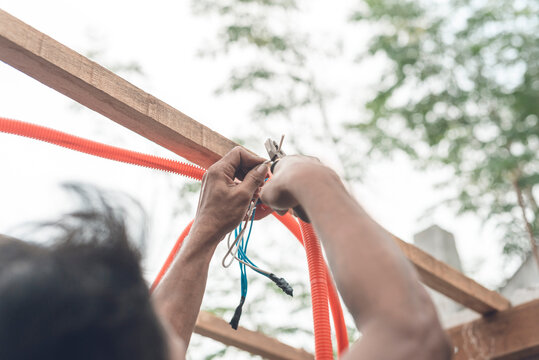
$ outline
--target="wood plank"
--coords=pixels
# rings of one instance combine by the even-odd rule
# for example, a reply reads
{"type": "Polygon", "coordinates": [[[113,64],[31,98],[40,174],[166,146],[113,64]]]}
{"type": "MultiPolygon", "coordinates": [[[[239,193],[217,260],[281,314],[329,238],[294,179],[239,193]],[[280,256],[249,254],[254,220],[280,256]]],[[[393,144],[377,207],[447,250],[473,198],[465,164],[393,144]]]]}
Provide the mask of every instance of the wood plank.
{"type": "Polygon", "coordinates": [[[50,87],[109,118],[127,128],[153,141],[194,163],[206,168],[219,159],[236,144],[186,115],[138,88],[101,66],[40,32],[0,9],[0,59],[6,63],[50,87]]]}
{"type": "Polygon", "coordinates": [[[314,356],[302,349],[298,349],[282,343],[275,339],[267,336],[259,332],[248,330],[240,326],[237,330],[233,330],[226,321],[208,312],[200,311],[195,328],[195,333],[208,337],[228,345],[236,347],[267,359],[280,360],[313,360],[314,356]]]}
{"type": "Polygon", "coordinates": [[[433,289],[445,295],[455,301],[483,315],[507,309],[511,306],[508,300],[498,293],[487,289],[450,266],[436,259],[432,256],[424,251],[394,236],[397,243],[406,256],[412,263],[418,272],[423,283],[433,289]]]}
{"type": "Polygon", "coordinates": [[[506,360],[523,359],[539,359],[539,299],[532,301],[476,320],[450,329],[447,331],[455,349],[454,360],[486,359],[502,359],[506,360]]]}
{"type": "MultiPolygon", "coordinates": [[[[216,133],[175,109],[141,90],[102,67],[22,22],[0,9],[0,59],[43,83],[172,151],[204,167],[208,167],[236,144],[216,133]]],[[[405,254],[415,266],[425,284],[458,302],[482,314],[505,309],[510,306],[509,302],[500,295],[487,289],[412,245],[396,239],[405,254]]]]}

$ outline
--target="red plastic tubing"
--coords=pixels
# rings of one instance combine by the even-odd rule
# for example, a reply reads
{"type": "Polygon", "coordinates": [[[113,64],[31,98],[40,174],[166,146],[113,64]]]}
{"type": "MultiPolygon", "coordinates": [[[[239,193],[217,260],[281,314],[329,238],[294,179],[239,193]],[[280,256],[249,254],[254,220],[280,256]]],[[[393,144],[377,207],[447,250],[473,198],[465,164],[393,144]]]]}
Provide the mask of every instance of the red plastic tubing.
{"type": "MultiPolygon", "coordinates": [[[[336,334],[338,355],[341,356],[347,350],[349,345],[347,329],[339,296],[333,280],[327,266],[324,260],[324,268],[330,307],[336,334]]],[[[290,231],[307,250],[311,246],[304,243],[303,235],[297,220],[288,213],[283,216],[273,213],[273,214],[290,231]]],[[[309,230],[315,238],[316,236],[311,226],[307,224],[311,229],[309,230]]]]}
{"type": "Polygon", "coordinates": [[[197,166],[155,156],[141,153],[120,148],[85,139],[49,128],[20,121],[2,118],[0,116],[0,131],[39,140],[74,150],[96,156],[108,159],[149,168],[161,170],[182,175],[194,179],[201,180],[206,170],[197,166]]]}
{"type": "MultiPolygon", "coordinates": [[[[328,301],[328,290],[326,277],[325,264],[320,243],[317,238],[311,225],[300,220],[300,226],[304,241],[308,265],[311,289],[312,307],[314,326],[314,333],[315,339],[331,339],[331,329],[329,320],[328,301]]],[[[315,359],[330,359],[334,356],[331,342],[325,341],[315,342],[315,359]]]]}
{"type": "MultiPolygon", "coordinates": [[[[299,223],[290,215],[281,216],[273,214],[288,228],[305,247],[307,256],[311,286],[315,342],[315,353],[316,359],[332,359],[331,329],[329,323],[328,296],[336,332],[339,356],[346,350],[348,346],[347,332],[341,305],[336,289],[324,260],[319,242],[311,225],[303,222],[299,223]]],[[[0,131],[43,141],[85,153],[117,161],[178,174],[198,180],[201,180],[205,170],[197,166],[128,150],[92,141],[45,127],[0,117],[0,131]]],[[[152,285],[150,291],[155,289],[172,263],[192,225],[192,220],[179,237],[152,285]]]]}
{"type": "Polygon", "coordinates": [[[168,269],[171,265],[181,246],[184,240],[189,233],[192,226],[194,222],[194,219],[189,222],[189,223],[182,232],[176,242],[166,259],[161,269],[155,279],[150,288],[150,293],[154,293],[153,292],[164,276],[168,269]]]}

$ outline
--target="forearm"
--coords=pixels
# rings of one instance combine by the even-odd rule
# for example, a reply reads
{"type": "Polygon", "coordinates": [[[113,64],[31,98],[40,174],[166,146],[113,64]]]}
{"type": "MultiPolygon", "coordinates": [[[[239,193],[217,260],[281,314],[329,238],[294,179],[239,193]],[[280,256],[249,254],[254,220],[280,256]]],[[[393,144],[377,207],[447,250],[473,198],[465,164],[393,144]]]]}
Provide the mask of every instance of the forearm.
{"type": "MultiPolygon", "coordinates": [[[[302,177],[310,183],[293,186],[294,195],[307,214],[320,237],[326,253],[332,273],[345,303],[355,319],[357,327],[362,330],[363,338],[359,350],[354,356],[360,355],[369,357],[381,354],[383,348],[380,339],[393,342],[392,353],[399,348],[399,339],[417,329],[433,326],[433,332],[440,331],[431,301],[418,281],[416,273],[400,252],[390,235],[366,214],[359,204],[348,194],[341,182],[334,174],[327,172],[320,178],[317,173],[302,177]]],[[[407,347],[410,343],[402,342],[402,348],[407,347]]]]}
{"type": "Polygon", "coordinates": [[[186,348],[189,343],[191,335],[194,329],[206,286],[209,264],[218,241],[208,238],[217,236],[201,231],[195,222],[189,235],[186,239],[166,276],[153,294],[153,300],[159,315],[167,320],[181,339],[185,342],[186,348]]]}

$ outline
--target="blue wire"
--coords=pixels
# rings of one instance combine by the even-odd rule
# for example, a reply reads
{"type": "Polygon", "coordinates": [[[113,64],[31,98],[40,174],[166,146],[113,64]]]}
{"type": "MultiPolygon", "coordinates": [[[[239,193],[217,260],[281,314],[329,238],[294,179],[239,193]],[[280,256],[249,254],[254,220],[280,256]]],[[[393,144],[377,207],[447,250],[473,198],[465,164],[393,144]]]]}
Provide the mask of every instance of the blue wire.
{"type": "MultiPolygon", "coordinates": [[[[254,221],[255,216],[256,208],[255,208],[252,215],[251,220],[249,231],[245,243],[241,242],[243,246],[239,248],[239,258],[244,261],[248,262],[250,264],[255,267],[259,267],[251,261],[248,257],[246,253],[247,252],[247,248],[251,233],[254,221]]],[[[258,273],[267,277],[268,275],[255,269],[251,269],[258,273]]]]}
{"type": "MultiPolygon", "coordinates": [[[[251,261],[248,257],[246,253],[253,226],[255,216],[256,208],[253,211],[250,221],[249,230],[246,238],[242,237],[242,238],[238,240],[238,234],[241,233],[242,227],[241,223],[235,230],[235,239],[238,243],[238,258],[250,264],[255,267],[259,267],[251,261]]],[[[246,298],[248,287],[248,281],[247,276],[246,265],[240,262],[238,262],[240,268],[241,284],[241,296],[246,298]]],[[[252,269],[256,272],[267,277],[268,275],[255,269],[252,269]]]]}
{"type": "MultiPolygon", "coordinates": [[[[244,297],[247,295],[248,283],[246,278],[246,274],[245,265],[239,262],[240,272],[241,296],[244,297]]],[[[238,232],[241,232],[241,223],[240,226],[236,229],[235,230],[235,238],[236,240],[238,236],[238,232]]]]}
{"type": "Polygon", "coordinates": [[[244,249],[245,251],[246,252],[252,229],[253,226],[256,209],[256,207],[255,207],[252,214],[251,219],[249,231],[247,237],[247,238],[244,249]]]}

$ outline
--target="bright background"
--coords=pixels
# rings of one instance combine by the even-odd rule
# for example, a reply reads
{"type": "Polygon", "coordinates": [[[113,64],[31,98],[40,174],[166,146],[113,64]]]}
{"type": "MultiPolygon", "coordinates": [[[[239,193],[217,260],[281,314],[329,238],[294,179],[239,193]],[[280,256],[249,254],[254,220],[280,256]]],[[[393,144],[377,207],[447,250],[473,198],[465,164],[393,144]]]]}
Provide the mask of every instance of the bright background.
{"type": "MultiPolygon", "coordinates": [[[[83,54],[95,49],[104,50],[96,59],[103,65],[134,60],[142,66],[145,75],[125,74],[129,81],[225,136],[232,137],[250,126],[249,99],[216,97],[214,90],[226,77],[227,62],[197,57],[197,52],[212,36],[217,25],[191,14],[189,1],[105,1],[79,2],[63,0],[0,0],[0,8],[8,12],[67,46],[83,54]]],[[[148,244],[144,259],[145,273],[149,282],[154,277],[172,244],[196,209],[183,206],[194,202],[193,195],[179,196],[177,188],[187,181],[179,177],[88,156],[31,140],[0,134],[0,233],[18,235],[25,223],[53,218],[73,208],[72,202],[59,185],[65,182],[83,182],[111,190],[123,191],[142,203],[149,217],[148,244]]],[[[433,185],[444,178],[444,171],[418,171],[404,158],[396,157],[370,166],[361,186],[354,192],[360,202],[387,229],[407,241],[411,241],[413,234],[434,223],[455,234],[464,269],[479,282],[491,286],[498,283],[513,270],[503,267],[499,246],[492,240],[498,237],[493,228],[483,228],[480,221],[473,216],[455,217],[452,210],[443,207],[427,215],[425,210],[442,201],[452,189],[436,190],[433,185]]],[[[71,100],[5,64],[0,62],[0,116],[36,123],[80,136],[130,149],[177,159],[176,155],[119,126],[98,114],[77,105],[71,100]]],[[[256,225],[251,251],[254,259],[264,253],[263,263],[304,264],[301,253],[288,235],[271,220],[256,225]]],[[[345,9],[344,5],[325,5],[319,1],[301,26],[310,27],[323,38],[326,31],[339,31],[339,19],[345,9]]],[[[231,279],[221,287],[239,287],[236,268],[223,273],[220,267],[214,265],[214,271],[230,275],[231,279]]],[[[364,69],[365,83],[354,84],[360,89],[369,85],[369,74],[376,67],[364,69]]],[[[260,132],[258,152],[263,155],[263,143],[268,135],[260,132]]],[[[336,81],[350,79],[346,73],[336,73],[331,77],[336,81]]],[[[308,316],[302,316],[302,321],[310,322],[308,316]]],[[[236,306],[234,298],[227,305],[236,306]]],[[[322,148],[318,156],[324,157],[322,148]]],[[[307,279],[305,273],[298,278],[307,279]]]]}

